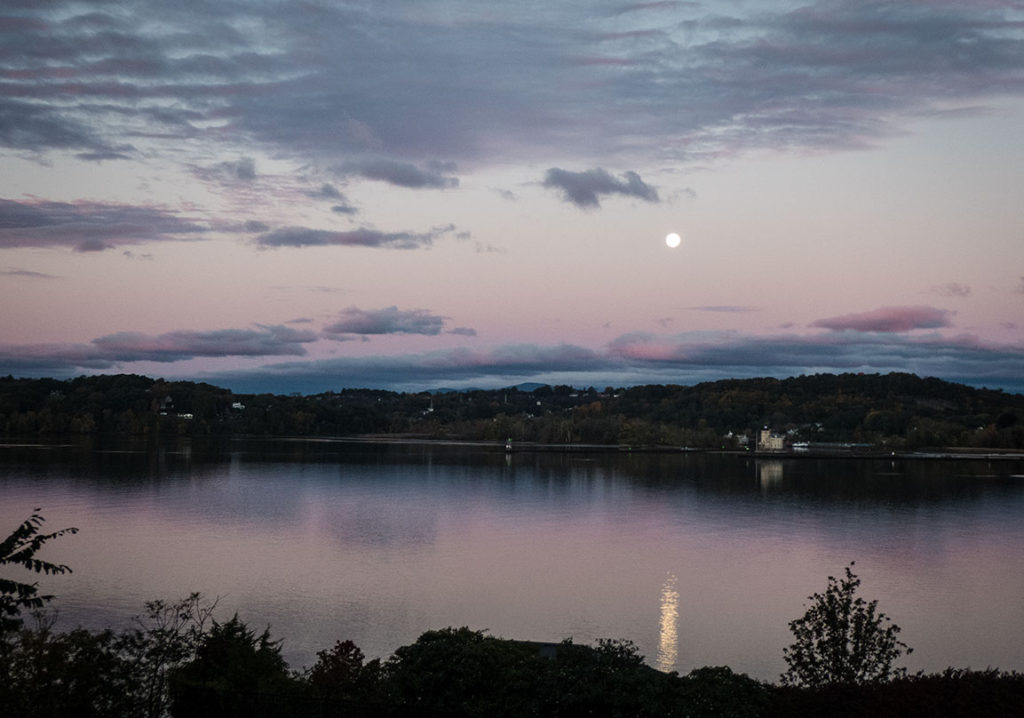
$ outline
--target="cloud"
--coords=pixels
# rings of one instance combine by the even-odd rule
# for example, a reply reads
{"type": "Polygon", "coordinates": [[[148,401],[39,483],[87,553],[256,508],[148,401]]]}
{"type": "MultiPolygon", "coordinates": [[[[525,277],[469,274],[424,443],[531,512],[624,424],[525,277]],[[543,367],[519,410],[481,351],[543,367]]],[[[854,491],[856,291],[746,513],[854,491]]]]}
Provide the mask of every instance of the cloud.
{"type": "MultiPolygon", "coordinates": [[[[233,215],[208,226],[192,210],[86,202],[6,201],[0,208],[0,247],[57,247],[93,251],[136,242],[205,238],[211,229],[237,232],[244,221],[251,240],[263,247],[341,246],[424,249],[445,232],[352,229],[353,205],[328,195],[358,184],[372,206],[384,208],[391,187],[366,185],[362,179],[409,188],[444,189],[458,186],[461,172],[479,172],[485,179],[472,190],[522,180],[513,173],[526,171],[542,181],[549,166],[552,195],[591,209],[614,197],[671,200],[673,194],[620,171],[631,167],[652,181],[669,173],[680,182],[708,161],[771,149],[784,153],[871,146],[914,127],[1006,107],[1014,109],[1024,96],[1024,30],[1020,4],[1001,0],[921,2],[813,0],[784,3],[624,3],[618,0],[524,4],[392,3],[158,3],[9,2],[0,52],[0,148],[13,171],[29,162],[26,191],[49,172],[54,189],[96,174],[96,162],[131,158],[121,181],[89,188],[86,193],[159,191],[193,199],[199,191],[223,193],[209,201],[233,215]],[[169,163],[206,170],[210,186],[186,187],[169,163]],[[317,188],[307,177],[328,178],[313,209],[301,192],[317,188]],[[301,213],[323,213],[323,226],[301,213]]],[[[686,367],[687,377],[717,368],[644,359],[638,353],[662,351],[671,360],[676,343],[653,341],[631,345],[638,358],[617,366],[633,377],[686,367]]],[[[864,335],[879,327],[896,348],[899,334],[950,323],[952,316],[867,319],[846,334],[864,335]]],[[[98,349],[88,345],[83,360],[98,361],[98,349]]],[[[939,294],[962,297],[951,282],[939,294]]],[[[1012,275],[1005,290],[1024,292],[1012,275]]],[[[481,225],[475,235],[497,242],[481,225]]],[[[827,348],[814,360],[828,367],[827,348]]],[[[829,320],[852,328],[849,316],[829,320]]],[[[915,362],[917,346],[902,349],[915,362]]]]}
{"type": "Polygon", "coordinates": [[[317,340],[318,334],[312,331],[301,331],[283,326],[259,325],[253,329],[230,329],[195,331],[184,330],[152,335],[136,332],[121,332],[103,336],[83,344],[0,345],[0,367],[9,372],[15,371],[22,375],[45,374],[69,374],[83,370],[105,370],[140,361],[171,363],[195,358],[299,356],[306,355],[305,345],[317,340]]]}
{"type": "Polygon", "coordinates": [[[347,197],[331,184],[327,183],[323,183],[319,188],[303,193],[308,197],[314,199],[332,201],[336,203],[331,207],[331,211],[338,214],[353,215],[358,213],[358,209],[351,204],[347,197]]]}
{"type": "Polygon", "coordinates": [[[584,209],[600,207],[599,196],[614,194],[636,197],[649,202],[658,202],[659,198],[655,188],[643,182],[636,172],[629,171],[625,172],[622,179],[617,179],[602,168],[597,168],[580,172],[574,172],[558,168],[551,168],[547,172],[543,183],[545,187],[561,190],[564,199],[584,209]]]}
{"type": "Polygon", "coordinates": [[[257,174],[254,159],[250,157],[244,157],[234,162],[226,162],[219,165],[219,168],[233,178],[238,180],[247,182],[255,179],[257,174]]]}
{"type": "Polygon", "coordinates": [[[115,362],[102,356],[93,346],[86,344],[33,344],[31,345],[0,345],[0,372],[22,376],[69,376],[86,371],[102,371],[115,367],[115,362]]]}
{"type": "Polygon", "coordinates": [[[611,15],[621,15],[634,12],[658,9],[669,9],[677,7],[681,4],[680,0],[660,0],[651,2],[642,2],[628,3],[612,11],[611,15]]]}
{"type": "Polygon", "coordinates": [[[368,335],[405,334],[438,335],[443,329],[445,318],[421,309],[409,310],[399,310],[395,305],[381,309],[365,310],[353,306],[341,311],[339,320],[323,328],[326,335],[368,335]]]}
{"type": "Polygon", "coordinates": [[[20,101],[6,96],[0,90],[0,145],[17,150],[28,150],[36,152],[45,152],[49,150],[86,150],[82,153],[87,160],[92,156],[105,159],[107,154],[121,156],[122,152],[103,140],[98,133],[89,127],[91,113],[84,113],[80,119],[74,119],[55,106],[20,101]]]}
{"type": "Polygon", "coordinates": [[[1022,276],[1016,288],[1015,292],[1019,294],[1024,294],[1024,276],[1022,276]]]}
{"type": "Polygon", "coordinates": [[[454,164],[430,163],[425,170],[411,163],[386,159],[376,159],[345,163],[337,171],[343,175],[356,175],[366,179],[377,180],[401,187],[417,189],[427,188],[432,189],[444,189],[458,187],[459,179],[444,173],[455,170],[454,164]]]}
{"type": "MultiPolygon", "coordinates": [[[[131,370],[132,361],[174,362],[196,357],[243,357],[304,356],[302,360],[274,363],[252,369],[211,372],[201,378],[242,391],[322,391],[348,386],[367,386],[416,391],[441,386],[505,386],[523,381],[616,386],[651,383],[689,383],[729,378],[851,372],[883,373],[905,371],[976,385],[1024,391],[1020,368],[1024,363],[1024,346],[988,343],[970,335],[949,336],[858,332],[754,335],[737,332],[626,333],[599,350],[568,344],[549,345],[519,344],[472,350],[461,348],[414,354],[313,358],[304,352],[317,338],[366,339],[366,334],[332,335],[273,326],[260,326],[254,329],[174,332],[154,336],[128,332],[109,335],[86,344],[0,346],[0,374],[67,376],[83,371],[131,370]]],[[[427,334],[440,330],[444,320],[423,310],[405,312],[390,308],[366,312],[356,310],[340,319],[338,329],[427,334]]],[[[196,379],[194,369],[186,378],[196,379]]]]}
{"type": "Polygon", "coordinates": [[[915,338],[888,334],[749,335],[735,332],[696,332],[674,335],[639,333],[624,335],[608,345],[608,355],[626,360],[636,369],[656,370],[660,374],[671,371],[712,370],[721,378],[765,375],[774,376],[817,372],[868,371],[875,372],[914,371],[920,374],[958,379],[999,375],[1006,379],[1013,362],[1024,356],[1024,347],[1002,346],[984,343],[968,335],[953,337],[928,336],[915,338]]]}
{"type": "Polygon", "coordinates": [[[94,339],[92,344],[104,359],[117,362],[146,361],[170,362],[199,357],[303,355],[307,352],[303,345],[316,341],[317,335],[311,331],[301,331],[283,326],[260,326],[255,329],[227,329],[207,331],[177,331],[154,336],[135,332],[121,332],[94,339]]]}
{"type": "Polygon", "coordinates": [[[0,249],[20,247],[51,247],[68,246],[82,252],[100,251],[119,245],[154,241],[187,239],[205,231],[204,227],[168,210],[152,207],[82,201],[71,203],[36,200],[24,202],[0,199],[0,249]]]}
{"type": "Polygon", "coordinates": [[[268,287],[269,289],[277,291],[298,291],[330,294],[339,293],[344,293],[346,290],[337,287],[321,285],[278,285],[268,287]]]}
{"type": "Polygon", "coordinates": [[[951,318],[955,312],[924,306],[907,306],[905,307],[883,307],[872,311],[816,320],[811,326],[841,331],[847,330],[859,332],[885,332],[890,333],[905,332],[921,329],[933,329],[951,326],[951,318]]]}
{"type": "Polygon", "coordinates": [[[57,279],[57,276],[39,272],[9,267],[10,268],[0,269],[0,276],[21,277],[37,279],[57,279]]]}
{"type": "Polygon", "coordinates": [[[174,151],[188,143],[257,147],[268,155],[333,165],[355,156],[370,155],[417,170],[403,179],[387,167],[366,168],[380,179],[412,187],[451,186],[454,178],[421,166],[437,156],[469,162],[562,156],[645,156],[653,162],[693,160],[759,149],[839,148],[863,146],[902,129],[901,124],[923,115],[978,110],[1002,95],[1019,97],[1024,89],[1024,36],[1018,4],[1009,2],[838,2],[706,4],[688,2],[623,4],[617,0],[556,3],[539,12],[531,6],[493,6],[472,13],[440,3],[412,11],[406,4],[317,4],[296,9],[273,3],[208,3],[183,6],[142,0],[129,4],[79,6],[21,3],[11,11],[19,30],[6,33],[0,60],[0,145],[21,152],[71,151],[90,159],[110,159],[160,148],[174,151]],[[139,149],[126,150],[126,137],[139,149]]]}
{"type": "Polygon", "coordinates": [[[793,334],[759,336],[732,332],[696,332],[674,335],[639,333],[625,335],[608,344],[607,355],[627,362],[629,374],[643,377],[642,383],[685,383],[701,380],[763,376],[781,377],[824,372],[838,373],[851,371],[877,373],[904,371],[982,386],[1001,386],[1017,391],[1024,389],[1024,382],[1016,377],[1014,366],[1024,360],[1024,346],[1004,345],[983,342],[970,335],[947,337],[935,335],[919,337],[880,333],[857,333],[801,335],[793,334]]]}
{"type": "Polygon", "coordinates": [[[389,233],[367,228],[341,231],[313,229],[302,227],[285,227],[260,234],[254,241],[256,245],[262,248],[293,247],[336,246],[406,249],[428,248],[438,238],[453,231],[454,226],[436,227],[425,233],[401,232],[389,233]]]}
{"type": "Polygon", "coordinates": [[[255,161],[252,157],[242,157],[235,161],[224,161],[208,167],[197,167],[192,170],[200,179],[228,184],[253,182],[257,176],[255,161]]]}
{"type": "Polygon", "coordinates": [[[697,306],[687,307],[692,311],[697,311],[719,313],[746,313],[759,311],[759,308],[743,305],[706,305],[702,306],[697,306]]]}
{"type": "Polygon", "coordinates": [[[338,200],[344,199],[344,195],[332,185],[328,183],[323,183],[319,189],[306,192],[306,196],[315,199],[338,200]]]}
{"type": "Polygon", "coordinates": [[[945,297],[954,297],[965,298],[970,296],[972,292],[971,287],[967,285],[955,282],[950,282],[945,284],[932,287],[931,291],[945,297]]]}
{"type": "Polygon", "coordinates": [[[125,160],[130,159],[135,148],[130,145],[126,145],[113,149],[105,149],[75,154],[75,158],[85,161],[99,162],[115,160],[125,160]]]}
{"type": "Polygon", "coordinates": [[[264,222],[257,220],[247,220],[243,226],[244,232],[255,233],[260,233],[267,232],[271,229],[269,225],[264,222]]]}
{"type": "Polygon", "coordinates": [[[477,337],[477,332],[475,329],[467,327],[456,327],[446,332],[447,334],[471,337],[477,337]]]}
{"type": "Polygon", "coordinates": [[[1019,369],[1024,361],[1024,346],[988,344],[970,336],[944,337],[913,337],[895,334],[787,334],[760,336],[739,333],[705,332],[664,335],[634,333],[620,337],[600,351],[568,344],[549,346],[528,344],[508,345],[478,350],[452,349],[416,354],[344,357],[272,364],[260,369],[210,375],[207,379],[243,390],[288,390],[314,392],[342,386],[378,387],[414,391],[443,386],[505,386],[523,381],[611,386],[657,383],[687,384],[730,378],[852,372],[881,373],[908,371],[978,386],[1003,387],[1013,391],[1024,390],[1019,369]]]}
{"type": "Polygon", "coordinates": [[[74,248],[76,252],[86,253],[97,252],[101,252],[112,248],[112,245],[106,244],[103,240],[96,238],[90,238],[82,241],[74,248]]]}
{"type": "Polygon", "coordinates": [[[604,358],[592,350],[573,345],[540,346],[529,344],[502,345],[488,350],[474,351],[463,348],[394,356],[346,357],[269,365],[257,371],[211,375],[209,379],[240,387],[255,388],[270,380],[275,386],[287,386],[299,391],[324,391],[329,386],[324,380],[333,376],[334,386],[393,387],[398,389],[419,391],[425,387],[455,385],[466,382],[505,386],[515,383],[525,377],[562,375],[567,373],[622,368],[622,363],[604,358]]]}

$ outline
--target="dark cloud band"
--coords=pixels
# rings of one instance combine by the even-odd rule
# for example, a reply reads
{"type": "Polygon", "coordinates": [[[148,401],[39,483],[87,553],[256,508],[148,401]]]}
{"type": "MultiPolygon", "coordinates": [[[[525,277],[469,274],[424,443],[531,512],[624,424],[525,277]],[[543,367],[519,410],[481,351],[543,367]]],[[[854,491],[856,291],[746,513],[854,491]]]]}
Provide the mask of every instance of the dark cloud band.
{"type": "Polygon", "coordinates": [[[400,187],[416,189],[444,189],[458,187],[459,179],[446,173],[454,170],[454,165],[432,162],[424,169],[411,163],[386,159],[377,159],[345,163],[336,170],[342,175],[355,175],[366,179],[382,181],[400,187]]]}
{"type": "Polygon", "coordinates": [[[71,247],[83,252],[103,250],[118,245],[172,239],[194,239],[205,231],[205,227],[187,218],[165,209],[109,203],[33,201],[23,202],[0,199],[0,249],[20,247],[71,247]]]}
{"type": "Polygon", "coordinates": [[[395,232],[389,233],[367,228],[341,231],[324,230],[301,227],[285,227],[260,234],[254,241],[256,245],[263,248],[332,246],[401,249],[413,249],[430,247],[437,238],[453,231],[454,227],[449,225],[421,233],[405,232],[395,232]]]}
{"type": "Polygon", "coordinates": [[[614,177],[604,169],[599,168],[578,172],[574,172],[558,168],[550,168],[545,175],[543,186],[560,190],[564,199],[584,209],[600,207],[600,196],[619,195],[641,199],[650,202],[659,202],[659,197],[655,188],[645,183],[637,172],[627,171],[620,180],[614,177]]]}
{"type": "Polygon", "coordinates": [[[395,305],[381,309],[366,310],[355,307],[349,307],[341,312],[338,320],[323,328],[326,335],[370,335],[403,334],[438,335],[443,329],[445,318],[421,309],[409,310],[399,310],[395,305]]]}
{"type": "MultiPolygon", "coordinates": [[[[695,3],[642,3],[631,6],[623,29],[623,5],[617,1],[561,2],[537,13],[531,6],[495,8],[486,19],[471,14],[456,20],[447,11],[408,13],[399,5],[357,3],[321,6],[299,13],[281,3],[193,3],[187,10],[143,0],[111,12],[102,4],[82,9],[71,3],[23,3],[10,9],[0,55],[0,145],[29,152],[72,151],[86,159],[107,160],[139,155],[132,143],[203,141],[218,134],[208,128],[229,126],[232,136],[275,153],[338,165],[355,156],[379,159],[349,163],[346,172],[406,187],[450,188],[458,182],[448,169],[422,164],[437,156],[475,162],[485,156],[541,158],[555,151],[591,156],[595,147],[608,156],[628,150],[657,158],[689,159],[762,147],[857,147],[893,131],[902,118],[1024,93],[1024,30],[1019,3],[954,0],[938,3],[825,0],[740,6],[706,6],[695,3]],[[258,28],[277,27],[272,36],[258,28]]],[[[239,166],[235,178],[252,179],[246,167],[239,166]]]]}
{"type": "MultiPolygon", "coordinates": [[[[790,334],[761,336],[732,333],[702,333],[667,335],[636,333],[621,336],[600,351],[567,344],[550,346],[522,344],[475,350],[460,348],[416,354],[303,360],[269,364],[261,368],[208,374],[207,378],[235,386],[261,386],[274,390],[320,391],[341,386],[372,386],[416,390],[440,386],[475,385],[499,386],[530,380],[577,384],[624,385],[646,383],[688,383],[714,379],[856,371],[875,373],[905,371],[983,386],[1024,391],[1020,369],[1024,364],[1024,346],[990,344],[967,335],[944,337],[933,334],[918,336],[901,333],[830,332],[807,335],[790,334]]],[[[0,373],[68,375],[83,371],[123,370],[138,361],[174,362],[195,357],[244,356],[248,357],[307,356],[306,349],[319,338],[359,337],[394,333],[433,336],[443,330],[444,318],[422,310],[351,310],[324,333],[274,326],[207,332],[176,332],[154,336],[131,333],[113,334],[83,345],[33,345],[0,347],[0,373]]]]}

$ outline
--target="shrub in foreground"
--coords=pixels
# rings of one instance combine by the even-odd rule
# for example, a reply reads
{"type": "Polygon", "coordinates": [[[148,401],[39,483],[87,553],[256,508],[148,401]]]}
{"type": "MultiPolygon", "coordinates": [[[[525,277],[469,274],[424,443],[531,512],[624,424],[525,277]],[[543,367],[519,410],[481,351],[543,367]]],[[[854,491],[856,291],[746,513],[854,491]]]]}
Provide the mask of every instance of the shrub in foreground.
{"type": "Polygon", "coordinates": [[[1024,715],[1024,674],[990,669],[979,671],[948,668],[943,673],[902,677],[886,683],[862,684],[833,684],[812,688],[799,688],[791,686],[774,687],[769,711],[765,715],[771,718],[787,718],[794,716],[813,718],[874,718],[897,715],[902,718],[937,718],[1016,717],[1024,715]]]}
{"type": "Polygon", "coordinates": [[[214,621],[211,629],[197,649],[194,659],[170,673],[171,715],[177,718],[247,718],[251,716],[293,716],[295,702],[302,699],[302,683],[290,673],[286,663],[280,654],[280,641],[271,641],[268,628],[258,635],[236,616],[224,623],[214,621]]]}
{"type": "Polygon", "coordinates": [[[841,579],[829,576],[826,591],[809,596],[811,603],[804,615],[788,624],[796,642],[784,650],[784,658],[789,668],[781,677],[782,684],[813,687],[835,684],[857,684],[883,682],[906,675],[906,670],[894,667],[894,661],[913,650],[896,638],[901,629],[883,613],[877,611],[877,600],[867,601],[856,594],[861,581],[851,570],[852,562],[845,570],[845,577],[841,579]]]}

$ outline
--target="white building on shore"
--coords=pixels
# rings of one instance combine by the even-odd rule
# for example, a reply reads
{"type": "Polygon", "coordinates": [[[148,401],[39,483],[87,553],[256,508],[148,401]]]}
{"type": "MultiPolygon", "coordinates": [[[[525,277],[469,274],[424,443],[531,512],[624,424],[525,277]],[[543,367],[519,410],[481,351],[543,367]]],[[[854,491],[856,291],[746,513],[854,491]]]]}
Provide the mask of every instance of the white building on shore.
{"type": "Polygon", "coordinates": [[[768,427],[764,427],[758,434],[757,447],[757,451],[782,451],[784,448],[784,435],[772,432],[768,427]]]}

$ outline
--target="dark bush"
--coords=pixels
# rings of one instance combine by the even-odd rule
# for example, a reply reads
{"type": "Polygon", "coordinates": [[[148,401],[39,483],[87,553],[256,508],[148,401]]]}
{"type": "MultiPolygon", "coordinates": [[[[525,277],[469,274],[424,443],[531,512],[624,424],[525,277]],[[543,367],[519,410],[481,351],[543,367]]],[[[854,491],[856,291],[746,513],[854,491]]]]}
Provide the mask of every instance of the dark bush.
{"type": "Polygon", "coordinates": [[[805,716],[809,718],[874,718],[892,716],[904,718],[974,718],[982,715],[987,718],[1024,716],[1024,674],[1001,672],[993,669],[974,671],[949,668],[941,674],[918,675],[896,679],[892,682],[860,685],[836,684],[812,689],[788,687],[774,687],[770,713],[765,714],[773,717],[805,716]]]}
{"type": "Polygon", "coordinates": [[[177,718],[249,718],[253,716],[281,717],[297,715],[299,704],[305,704],[301,683],[289,673],[287,665],[280,654],[280,643],[270,640],[269,629],[258,635],[236,616],[224,623],[215,622],[199,647],[194,660],[170,673],[171,715],[177,718]]]}

